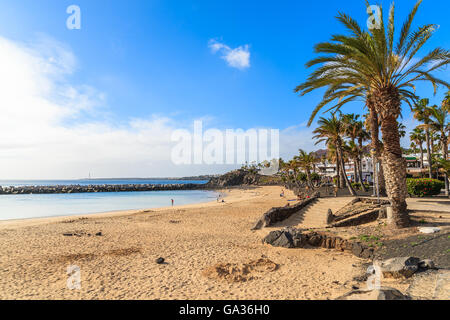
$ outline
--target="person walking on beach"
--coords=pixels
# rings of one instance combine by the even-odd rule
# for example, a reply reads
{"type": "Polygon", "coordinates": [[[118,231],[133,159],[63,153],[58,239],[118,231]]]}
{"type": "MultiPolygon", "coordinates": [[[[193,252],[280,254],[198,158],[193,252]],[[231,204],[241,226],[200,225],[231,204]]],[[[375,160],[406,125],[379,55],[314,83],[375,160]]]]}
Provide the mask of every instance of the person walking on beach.
{"type": "Polygon", "coordinates": [[[174,199],[171,199],[172,208],[174,205],[174,199]]]}

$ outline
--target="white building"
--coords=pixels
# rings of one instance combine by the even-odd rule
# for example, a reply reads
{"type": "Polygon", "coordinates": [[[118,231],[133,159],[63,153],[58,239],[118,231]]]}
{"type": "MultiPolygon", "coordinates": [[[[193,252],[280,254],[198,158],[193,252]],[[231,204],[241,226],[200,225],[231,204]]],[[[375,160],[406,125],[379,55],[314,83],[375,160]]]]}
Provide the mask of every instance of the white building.
{"type": "MultiPolygon", "coordinates": [[[[372,158],[366,157],[362,159],[362,176],[364,181],[368,182],[372,182],[373,170],[373,165],[372,158]]],[[[336,164],[327,162],[325,163],[320,163],[316,165],[317,171],[321,174],[330,177],[335,177],[337,174],[336,164]]],[[[350,162],[345,164],[345,170],[350,181],[356,181],[354,163],[350,162]]]]}

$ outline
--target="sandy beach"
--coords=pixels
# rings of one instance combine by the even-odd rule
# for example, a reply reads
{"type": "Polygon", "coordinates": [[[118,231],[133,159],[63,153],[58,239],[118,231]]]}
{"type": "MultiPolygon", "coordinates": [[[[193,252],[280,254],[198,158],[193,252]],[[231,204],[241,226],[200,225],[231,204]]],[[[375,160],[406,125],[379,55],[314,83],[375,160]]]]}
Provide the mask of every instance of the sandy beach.
{"type": "Polygon", "coordinates": [[[287,199],[294,199],[293,194],[287,192],[286,199],[279,198],[280,187],[254,187],[256,188],[224,190],[226,203],[213,202],[179,207],[60,218],[53,218],[0,222],[0,299],[7,299],[333,299],[350,290],[356,283],[352,278],[361,274],[363,261],[347,253],[322,249],[308,250],[304,249],[292,250],[276,248],[261,244],[261,240],[268,232],[264,230],[256,232],[249,231],[257,219],[271,207],[287,205],[287,199]],[[73,264],[81,269],[81,290],[71,290],[67,288],[67,268],[73,264]],[[165,264],[156,264],[155,260],[160,257],[165,258],[165,264]]]}

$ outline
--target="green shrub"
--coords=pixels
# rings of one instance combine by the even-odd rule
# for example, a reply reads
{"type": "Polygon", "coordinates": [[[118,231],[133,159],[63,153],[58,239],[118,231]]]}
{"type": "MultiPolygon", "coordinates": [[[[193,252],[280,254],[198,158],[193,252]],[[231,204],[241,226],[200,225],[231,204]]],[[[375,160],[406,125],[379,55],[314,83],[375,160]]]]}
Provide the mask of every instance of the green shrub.
{"type": "Polygon", "coordinates": [[[311,174],[311,180],[314,181],[319,181],[321,180],[321,176],[317,173],[313,172],[311,174]]]}
{"type": "Polygon", "coordinates": [[[297,179],[298,181],[305,182],[307,181],[307,177],[306,173],[300,172],[299,174],[298,172],[297,179]]]}
{"type": "MultiPolygon", "coordinates": [[[[354,189],[356,189],[363,190],[362,185],[363,184],[356,182],[354,182],[351,184],[354,189]]],[[[365,183],[364,186],[365,184],[366,188],[369,188],[370,187],[369,184],[365,183]]]]}
{"type": "Polygon", "coordinates": [[[411,195],[419,197],[425,197],[430,196],[439,195],[445,184],[440,180],[421,178],[423,179],[407,179],[407,183],[408,193],[411,195]]]}

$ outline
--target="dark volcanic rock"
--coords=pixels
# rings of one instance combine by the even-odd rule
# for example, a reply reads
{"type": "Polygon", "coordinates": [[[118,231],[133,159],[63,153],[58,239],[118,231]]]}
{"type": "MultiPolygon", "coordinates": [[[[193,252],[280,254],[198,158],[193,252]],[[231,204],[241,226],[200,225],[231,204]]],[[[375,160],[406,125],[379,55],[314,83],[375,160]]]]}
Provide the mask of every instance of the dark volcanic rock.
{"type": "Polygon", "coordinates": [[[288,248],[292,248],[294,247],[292,235],[288,232],[282,232],[282,233],[272,244],[272,246],[279,247],[288,248]]]}
{"type": "Polygon", "coordinates": [[[124,185],[74,185],[68,186],[64,185],[52,186],[17,186],[5,187],[0,190],[0,195],[5,194],[60,194],[83,193],[129,192],[158,191],[194,190],[205,189],[205,185],[197,184],[167,184],[163,185],[143,184],[126,184],[124,185]]]}
{"type": "Polygon", "coordinates": [[[320,235],[316,234],[312,235],[313,236],[308,237],[308,244],[314,247],[319,247],[322,241],[322,237],[320,235]]]}
{"type": "Polygon", "coordinates": [[[418,265],[420,269],[434,269],[436,268],[435,264],[432,260],[428,259],[423,259],[425,260],[421,260],[418,265]]]}
{"type": "Polygon", "coordinates": [[[271,245],[275,247],[292,248],[294,247],[294,244],[292,234],[287,231],[276,231],[269,233],[269,235],[264,238],[263,242],[271,245]]]}
{"type": "Polygon", "coordinates": [[[270,232],[263,240],[263,243],[271,244],[281,236],[282,231],[272,231],[274,232],[270,232]]]}
{"type": "Polygon", "coordinates": [[[244,185],[252,185],[257,184],[258,180],[258,175],[251,173],[246,170],[240,169],[241,170],[236,170],[225,174],[219,177],[212,178],[207,184],[206,187],[217,188],[228,187],[244,185]]]}
{"type": "Polygon", "coordinates": [[[276,247],[293,248],[320,247],[328,249],[335,249],[341,251],[350,251],[357,257],[365,259],[373,259],[374,255],[374,249],[366,246],[358,242],[352,243],[352,242],[333,235],[322,232],[313,232],[315,231],[305,232],[303,230],[291,228],[287,228],[283,230],[272,231],[263,239],[263,243],[271,245],[276,247]]]}
{"type": "Polygon", "coordinates": [[[360,256],[361,258],[366,259],[372,259],[374,256],[374,249],[372,248],[365,247],[360,256]]]}
{"type": "Polygon", "coordinates": [[[411,257],[398,257],[379,262],[377,262],[378,266],[379,266],[384,278],[407,278],[411,277],[414,273],[418,271],[420,260],[419,258],[411,257]]]}
{"type": "Polygon", "coordinates": [[[382,249],[376,251],[376,260],[386,260],[391,258],[412,256],[424,259],[431,259],[437,268],[450,269],[450,254],[448,253],[450,232],[440,232],[442,233],[428,235],[418,234],[405,238],[383,241],[384,245],[382,249]]]}
{"type": "Polygon", "coordinates": [[[360,257],[364,249],[363,245],[361,243],[357,242],[355,242],[354,244],[353,242],[352,248],[352,252],[355,256],[360,257]]]}

